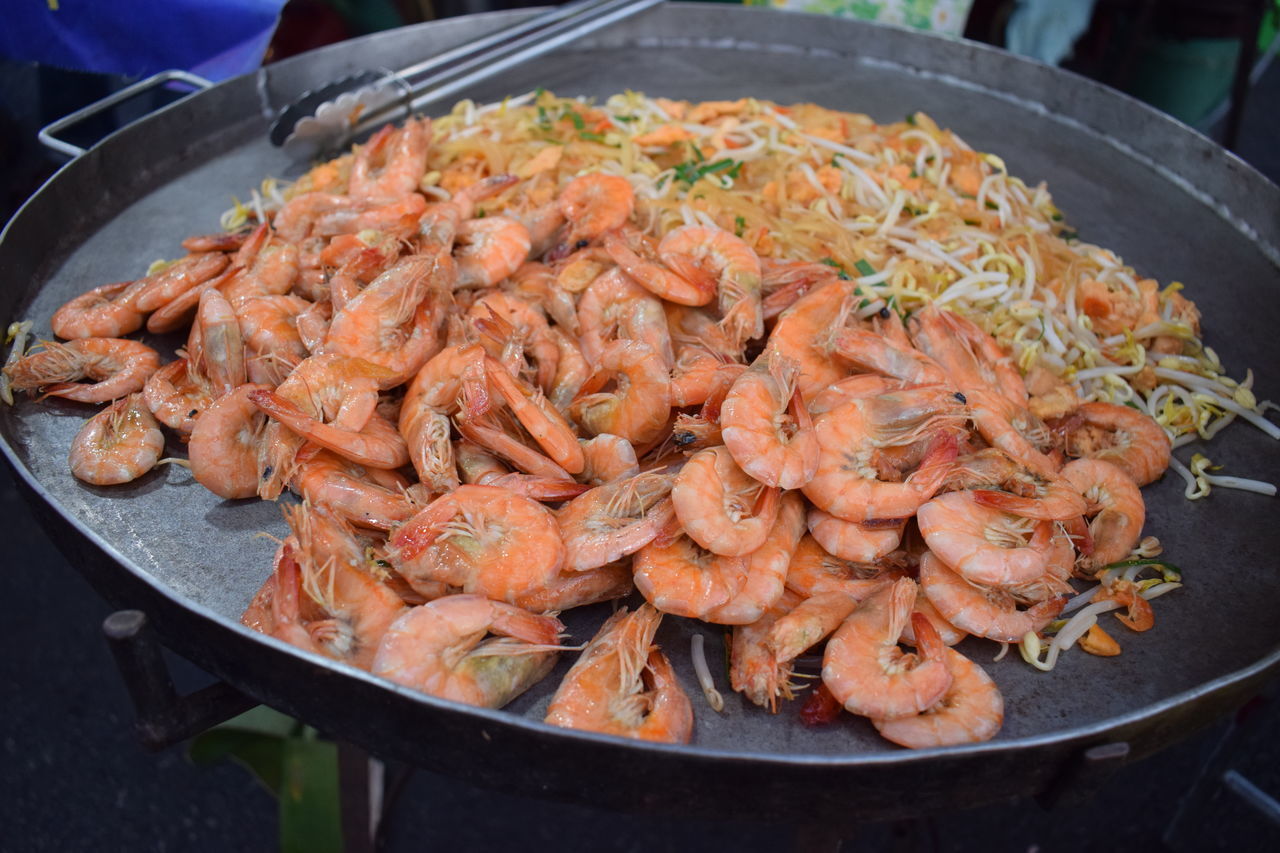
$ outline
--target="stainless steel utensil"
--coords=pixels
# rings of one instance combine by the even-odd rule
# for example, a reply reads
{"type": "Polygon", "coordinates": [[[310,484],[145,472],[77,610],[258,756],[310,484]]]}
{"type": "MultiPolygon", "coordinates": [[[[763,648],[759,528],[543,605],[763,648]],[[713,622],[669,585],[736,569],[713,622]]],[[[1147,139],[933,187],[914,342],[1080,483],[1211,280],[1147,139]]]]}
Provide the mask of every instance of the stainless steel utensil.
{"type": "Polygon", "coordinates": [[[389,121],[397,121],[425,105],[455,95],[469,87],[598,30],[614,24],[660,4],[663,0],[576,0],[396,71],[364,71],[307,92],[280,112],[270,129],[271,143],[283,146],[291,155],[301,158],[339,150],[365,131],[389,121]]]}

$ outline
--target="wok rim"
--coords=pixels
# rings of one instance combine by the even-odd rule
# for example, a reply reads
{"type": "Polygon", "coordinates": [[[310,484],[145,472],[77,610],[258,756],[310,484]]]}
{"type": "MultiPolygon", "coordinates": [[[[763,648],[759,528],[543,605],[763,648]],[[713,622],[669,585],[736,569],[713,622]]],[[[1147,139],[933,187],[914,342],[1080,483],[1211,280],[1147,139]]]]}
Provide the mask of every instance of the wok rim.
{"type": "MultiPolygon", "coordinates": [[[[1204,698],[1227,695],[1229,689],[1280,670],[1280,644],[1251,664],[1117,716],[1036,735],[948,747],[908,750],[888,745],[880,752],[839,754],[756,752],[686,744],[638,742],[625,738],[558,727],[509,712],[469,706],[434,697],[260,634],[169,588],[130,560],[54,498],[17,454],[7,437],[0,433],[0,447],[10,468],[45,506],[111,562],[144,584],[171,608],[196,616],[223,631],[229,627],[239,638],[285,652],[304,664],[338,673],[440,713],[473,718],[535,737],[550,737],[608,748],[640,748],[678,760],[799,768],[862,769],[936,762],[939,758],[978,759],[990,755],[1107,740],[1107,736],[1157,721],[1204,698]]],[[[379,33],[315,50],[226,81],[175,102],[99,140],[81,156],[63,165],[27,199],[0,233],[0,245],[5,243],[16,225],[44,193],[126,137],[157,118],[176,112],[231,85],[265,85],[280,72],[314,64],[316,56],[359,50],[392,33],[379,33]]],[[[1280,210],[1280,188],[1252,165],[1185,124],[1132,97],[1074,73],[1044,65],[985,44],[964,41],[964,48],[1021,62],[1028,68],[1049,72],[1100,97],[1118,99],[1150,120],[1160,120],[1173,132],[1190,135],[1195,144],[1247,171],[1249,179],[1263,183],[1263,194],[1272,194],[1280,210]]],[[[1223,202],[1171,171],[1145,152],[1073,116],[1057,113],[1053,119],[1076,126],[1175,183],[1237,230],[1273,263],[1280,266],[1280,251],[1223,202]]],[[[875,65],[896,67],[917,76],[936,77],[953,85],[1044,111],[1045,106],[1025,96],[993,88],[952,73],[930,70],[893,60],[863,55],[851,49],[841,57],[875,65]]],[[[482,19],[518,18],[537,13],[535,8],[463,16],[404,28],[441,27],[482,19]]],[[[886,30],[911,39],[929,39],[952,46],[956,40],[934,34],[868,22],[841,20],[840,25],[886,30]]],[[[746,7],[724,7],[733,14],[793,16],[798,13],[746,7]]],[[[201,666],[224,663],[214,648],[194,661],[201,666]]],[[[220,676],[255,698],[260,691],[220,674],[226,666],[214,665],[220,676]]],[[[225,130],[268,120],[260,115],[227,122],[225,130]]],[[[596,49],[607,33],[563,50],[596,49]]],[[[668,3],[668,8],[708,10],[698,3],[668,3]]],[[[757,45],[762,49],[786,49],[786,43],[757,45]]],[[[725,40],[692,38],[691,42],[723,44],[725,40]]]]}

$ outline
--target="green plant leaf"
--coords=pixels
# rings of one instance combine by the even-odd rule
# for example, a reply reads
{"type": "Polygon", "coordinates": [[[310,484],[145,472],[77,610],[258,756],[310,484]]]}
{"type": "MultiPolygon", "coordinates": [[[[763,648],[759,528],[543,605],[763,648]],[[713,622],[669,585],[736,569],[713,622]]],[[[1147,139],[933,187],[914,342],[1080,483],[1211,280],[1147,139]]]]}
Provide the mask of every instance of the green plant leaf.
{"type": "Polygon", "coordinates": [[[264,705],[259,705],[215,727],[219,729],[231,729],[285,737],[295,734],[301,730],[301,724],[293,718],[264,705]]]}
{"type": "Polygon", "coordinates": [[[188,746],[187,753],[189,759],[198,766],[210,766],[226,759],[232,760],[244,766],[274,795],[279,797],[282,781],[282,766],[286,740],[279,735],[217,727],[194,738],[188,746]]]}
{"type": "Polygon", "coordinates": [[[284,742],[283,776],[279,799],[279,818],[280,848],[283,853],[342,853],[342,841],[339,796],[337,745],[329,741],[301,738],[291,738],[284,742]]]}

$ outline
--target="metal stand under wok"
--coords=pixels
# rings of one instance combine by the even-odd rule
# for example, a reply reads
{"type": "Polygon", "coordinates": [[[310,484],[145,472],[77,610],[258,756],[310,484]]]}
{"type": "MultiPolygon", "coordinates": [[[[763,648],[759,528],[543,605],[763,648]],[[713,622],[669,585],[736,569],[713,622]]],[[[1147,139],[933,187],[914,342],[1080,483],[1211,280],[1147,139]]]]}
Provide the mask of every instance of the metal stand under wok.
{"type": "MultiPolygon", "coordinates": [[[[136,713],[134,731],[145,748],[155,752],[174,746],[261,704],[223,680],[190,693],[179,695],[162,654],[162,646],[142,610],[123,610],[112,613],[103,623],[103,631],[136,713]]],[[[382,847],[381,827],[412,768],[402,768],[388,787],[386,764],[357,745],[338,740],[339,804],[344,847],[350,853],[370,853],[382,847]]],[[[1237,723],[1225,734],[1168,831],[1168,837],[1175,839],[1214,786],[1221,785],[1240,796],[1262,817],[1280,826],[1280,804],[1228,765],[1229,759],[1247,728],[1237,723]]],[[[1130,757],[1130,746],[1123,741],[1099,745],[1082,751],[1035,800],[1046,811],[1085,805],[1130,757]]],[[[840,851],[848,832],[811,825],[796,826],[790,849],[797,851],[840,851]]],[[[931,833],[933,826],[923,819],[897,822],[894,832],[905,837],[931,833]]]]}
{"type": "MultiPolygon", "coordinates": [[[[162,654],[162,647],[141,610],[120,610],[108,616],[101,627],[134,706],[136,716],[134,730],[145,749],[158,752],[189,739],[261,704],[223,680],[185,695],[178,694],[162,654]]],[[[358,746],[338,740],[339,803],[344,846],[346,853],[370,853],[380,847],[379,830],[394,798],[387,796],[386,765],[358,746]]],[[[396,791],[407,772],[399,775],[391,790],[396,791]]]]}

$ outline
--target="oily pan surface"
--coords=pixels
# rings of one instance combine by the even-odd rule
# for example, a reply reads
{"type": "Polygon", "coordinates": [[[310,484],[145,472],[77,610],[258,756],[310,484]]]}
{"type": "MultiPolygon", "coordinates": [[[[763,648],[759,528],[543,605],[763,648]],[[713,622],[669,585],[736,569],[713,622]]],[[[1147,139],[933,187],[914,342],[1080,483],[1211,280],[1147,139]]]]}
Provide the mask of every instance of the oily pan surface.
{"type": "MultiPolygon", "coordinates": [[[[695,45],[686,39],[629,43],[621,34],[509,74],[474,91],[478,102],[543,86],[561,95],[605,96],[629,88],[656,95],[694,100],[753,96],[785,103],[812,101],[832,108],[863,112],[884,123],[921,109],[979,150],[997,153],[1028,185],[1046,179],[1056,202],[1084,240],[1111,248],[1143,275],[1182,282],[1203,312],[1204,338],[1238,379],[1248,366],[1258,370],[1258,397],[1279,398],[1280,271],[1245,237],[1171,179],[1074,124],[1027,105],[881,62],[864,62],[731,44],[695,45]]],[[[1064,655],[1053,673],[1038,673],[1012,654],[999,664],[988,664],[998,645],[971,639],[959,648],[994,676],[1007,701],[1002,741],[1101,723],[1246,667],[1280,646],[1280,624],[1272,615],[1280,590],[1274,559],[1278,539],[1274,499],[1220,490],[1204,501],[1186,502],[1181,479],[1172,472],[1143,492],[1148,512],[1146,532],[1162,539],[1166,557],[1185,571],[1186,588],[1155,602],[1156,627],[1140,637],[1105,623],[1125,649],[1120,658],[1100,659],[1075,651],[1064,655]]],[[[74,480],[66,465],[67,448],[91,409],[70,402],[24,400],[3,415],[2,430],[19,457],[62,510],[95,531],[132,565],[186,602],[205,607],[233,623],[270,571],[275,542],[255,533],[286,534],[279,507],[265,501],[220,501],[177,466],[163,466],[129,486],[99,489],[74,480]]],[[[177,256],[183,236],[216,230],[218,214],[267,175],[294,177],[302,171],[254,129],[245,142],[202,162],[87,229],[64,258],[50,258],[51,277],[28,285],[36,296],[19,316],[36,321],[36,334],[49,337],[49,316],[66,299],[102,283],[139,277],[152,260],[177,256]]],[[[821,754],[895,751],[862,719],[843,714],[839,724],[815,730],[799,725],[794,702],[772,717],[729,691],[724,668],[724,631],[670,616],[657,635],[691,694],[697,719],[693,745],[746,753],[821,754]],[[714,714],[700,697],[689,661],[689,637],[694,630],[706,635],[709,660],[727,704],[724,714],[714,714]]],[[[1275,443],[1247,425],[1235,424],[1207,449],[1228,473],[1280,482],[1280,454],[1275,443]]],[[[568,653],[550,676],[507,710],[538,720],[574,654],[568,653]]],[[[573,644],[588,640],[610,609],[604,604],[564,614],[573,644]]],[[[170,351],[178,339],[143,336],[145,342],[170,351]]],[[[1197,446],[1178,452],[1185,461],[1197,446]]]]}

